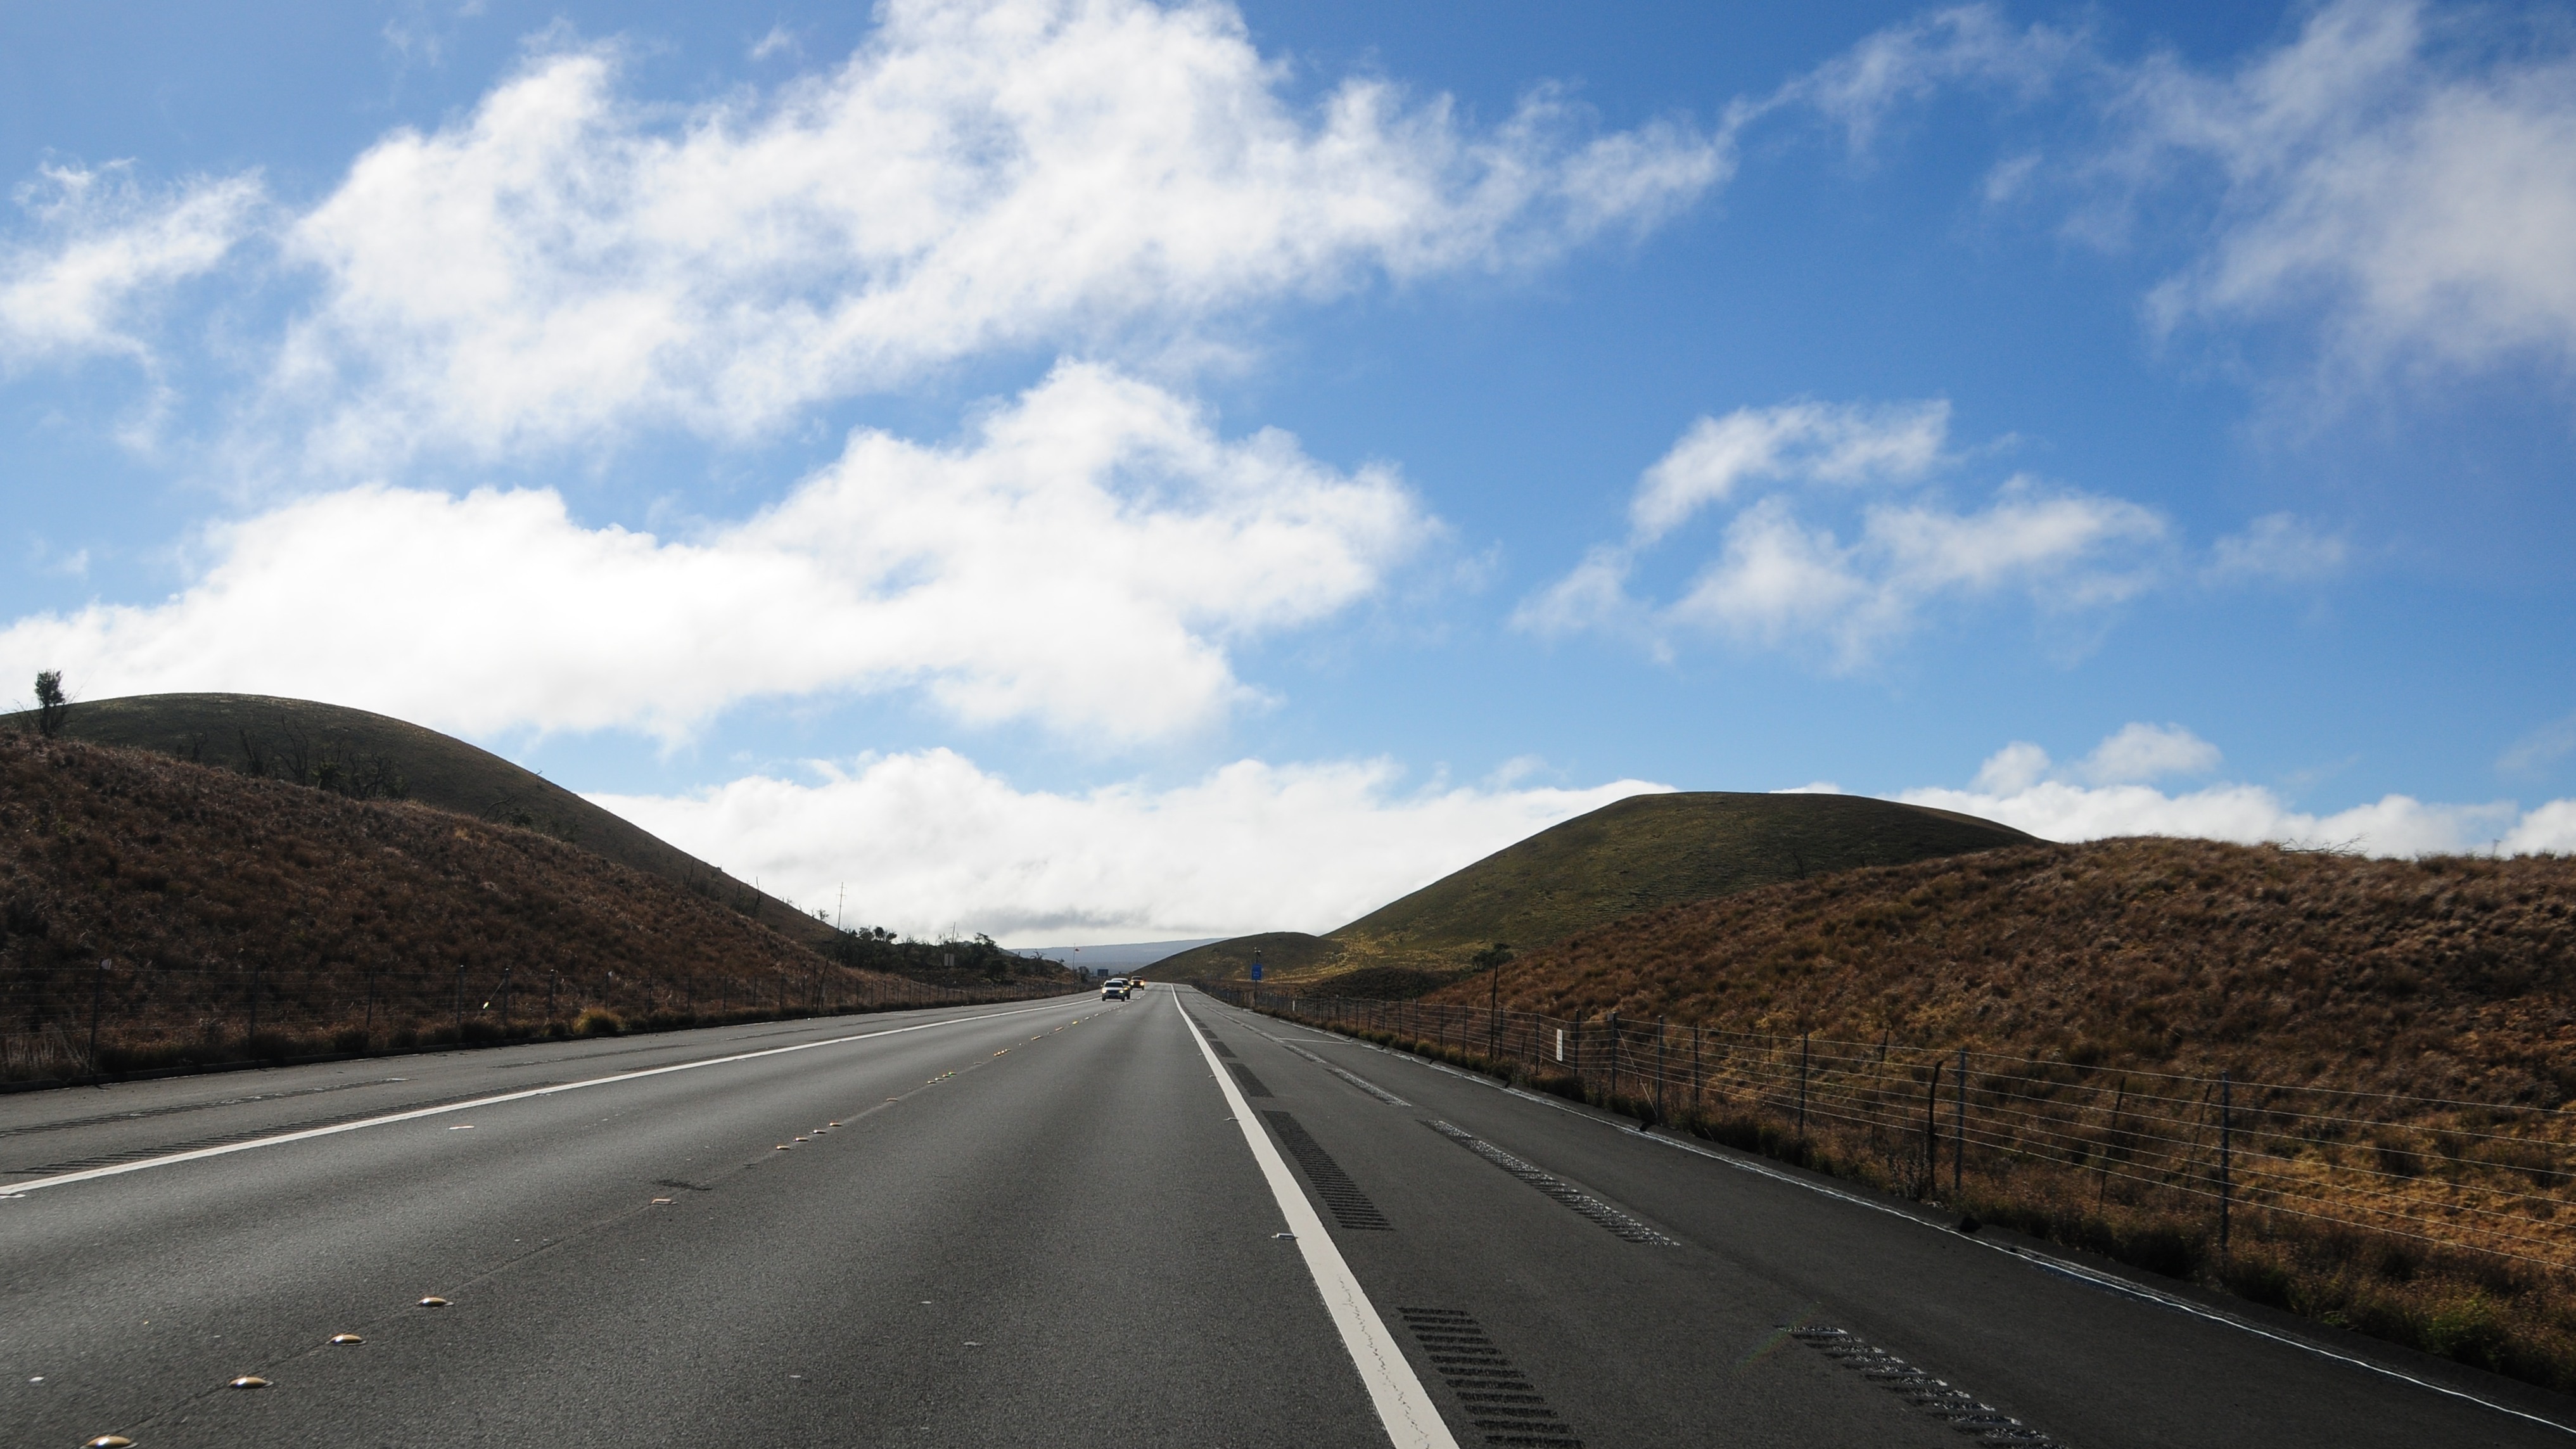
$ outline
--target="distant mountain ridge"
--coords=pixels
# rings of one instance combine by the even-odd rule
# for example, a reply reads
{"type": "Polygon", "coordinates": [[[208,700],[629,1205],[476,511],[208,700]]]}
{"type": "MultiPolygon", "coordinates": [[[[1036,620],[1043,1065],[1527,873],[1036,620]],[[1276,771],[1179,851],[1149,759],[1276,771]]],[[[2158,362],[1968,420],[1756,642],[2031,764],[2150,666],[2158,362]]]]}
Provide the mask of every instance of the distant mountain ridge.
{"type": "Polygon", "coordinates": [[[1099,944],[1077,947],[1050,947],[1018,948],[1017,954],[1027,957],[1050,960],[1081,970],[1127,970],[1152,965],[1181,952],[1220,941],[1227,938],[1195,938],[1165,941],[1099,944]]]}
{"type": "Polygon", "coordinates": [[[1320,937],[1291,931],[1242,937],[1178,954],[1161,965],[1170,976],[1241,980],[1258,950],[1266,981],[1313,988],[1326,980],[1368,994],[1417,996],[1472,968],[1477,953],[1497,944],[1528,952],[1636,913],[1858,867],[1894,865],[2033,841],[2018,830],[1968,815],[1858,796],[1724,792],[1679,792],[1629,797],[1531,836],[1320,937]]]}

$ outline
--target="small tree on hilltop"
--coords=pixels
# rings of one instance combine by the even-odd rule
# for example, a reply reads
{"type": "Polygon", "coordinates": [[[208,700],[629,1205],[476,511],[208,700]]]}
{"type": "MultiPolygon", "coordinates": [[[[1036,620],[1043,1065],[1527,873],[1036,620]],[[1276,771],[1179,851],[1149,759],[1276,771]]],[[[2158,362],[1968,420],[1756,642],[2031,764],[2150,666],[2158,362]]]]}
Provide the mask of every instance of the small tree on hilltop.
{"type": "Polygon", "coordinates": [[[44,737],[51,738],[59,733],[68,710],[68,701],[62,686],[61,670],[45,670],[38,673],[35,680],[39,731],[44,737]]]}

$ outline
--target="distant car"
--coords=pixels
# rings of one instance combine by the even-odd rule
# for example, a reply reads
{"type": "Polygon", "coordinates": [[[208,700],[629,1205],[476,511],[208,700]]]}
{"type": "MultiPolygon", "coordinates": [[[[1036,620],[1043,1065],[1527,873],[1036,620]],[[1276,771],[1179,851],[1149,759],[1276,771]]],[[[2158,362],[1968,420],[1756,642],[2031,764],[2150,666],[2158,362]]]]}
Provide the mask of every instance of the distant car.
{"type": "Polygon", "coordinates": [[[1126,1000],[1129,994],[1129,985],[1124,978],[1112,978],[1102,984],[1101,1000],[1126,1000]]]}
{"type": "Polygon", "coordinates": [[[1143,991],[1149,984],[1142,978],[1130,978],[1127,984],[1129,993],[1131,997],[1143,991]]]}

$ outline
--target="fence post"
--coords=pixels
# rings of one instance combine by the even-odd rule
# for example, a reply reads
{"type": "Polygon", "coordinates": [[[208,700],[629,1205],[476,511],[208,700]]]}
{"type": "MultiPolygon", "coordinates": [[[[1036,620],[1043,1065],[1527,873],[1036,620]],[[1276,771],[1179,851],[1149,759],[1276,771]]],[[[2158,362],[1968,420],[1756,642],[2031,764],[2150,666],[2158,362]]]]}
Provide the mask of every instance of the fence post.
{"type": "Polygon", "coordinates": [[[1927,1086],[1925,1140],[1925,1168],[1924,1189],[1927,1193],[1937,1186],[1937,1109],[1938,1087],[1943,1064],[1939,1057],[1934,1057],[1927,1086]]]}
{"type": "Polygon", "coordinates": [[[363,1030],[371,1040],[373,1023],[381,961],[370,965],[367,988],[367,999],[363,1030]]]}
{"type": "Polygon", "coordinates": [[[2120,1147],[2119,1124],[2125,1097],[2125,1074],[2119,1082],[2111,1112],[2109,1130],[2106,1136],[2101,1168],[2097,1181],[2097,1213],[2101,1208],[2106,1198],[2111,1152],[2120,1147]]]}
{"type": "Polygon", "coordinates": [[[500,1007],[499,1018],[499,1025],[502,1035],[506,1037],[510,1020],[510,993],[513,967],[506,965],[499,986],[498,998],[500,1007]]]}
{"type": "Polygon", "coordinates": [[[2229,1245],[2232,1188],[2231,1174],[2232,1128],[2232,1094],[2230,1073],[2223,1069],[2220,1080],[2221,1123],[2219,1165],[2219,1245],[2223,1256],[2229,1245]]]}
{"type": "Polygon", "coordinates": [[[1606,1093],[1611,1110],[1615,1112],[1621,1047],[1621,1032],[1618,1014],[1613,1011],[1607,1014],[1609,1033],[1608,1057],[1609,1061],[1608,1082],[1606,1093]]]}
{"type": "Polygon", "coordinates": [[[1964,1170],[1964,1156],[1966,1144],[1965,1125],[1969,1071],[1967,1050],[1963,1046],[1958,1053],[1954,1127],[1954,1169],[1953,1198],[1957,1198],[1962,1190],[1964,1170]]]}
{"type": "Polygon", "coordinates": [[[1659,1017],[1657,1024],[1656,1074],[1654,1107],[1657,1124],[1664,1121],[1666,1114],[1665,1089],[1664,1079],[1666,1072],[1666,1022],[1659,1017]]]}
{"type": "Polygon", "coordinates": [[[261,962],[253,961],[250,987],[248,1021],[245,1042],[245,1053],[252,1061],[257,1059],[256,1038],[259,1014],[261,975],[261,962]]]}
{"type": "Polygon", "coordinates": [[[1698,1113],[1704,1105],[1705,1083],[1702,1065],[1701,1039],[1702,1026],[1695,1024],[1691,1027],[1693,1044],[1692,1063],[1692,1077],[1693,1087],[1691,1112],[1698,1113]]]}
{"type": "Polygon", "coordinates": [[[1797,1102],[1797,1136],[1801,1146],[1805,1143],[1807,1135],[1807,1101],[1811,1034],[1802,1033],[1797,1102]]]}
{"type": "Polygon", "coordinates": [[[463,985],[467,966],[460,962],[456,972],[453,994],[453,1005],[457,1040],[461,1046],[463,1040],[462,1030],[463,1018],[463,985]]]}
{"type": "Polygon", "coordinates": [[[98,1055],[98,1040],[103,1001],[104,978],[112,964],[112,959],[101,959],[95,973],[87,1061],[93,1084],[101,1078],[98,1055]]]}

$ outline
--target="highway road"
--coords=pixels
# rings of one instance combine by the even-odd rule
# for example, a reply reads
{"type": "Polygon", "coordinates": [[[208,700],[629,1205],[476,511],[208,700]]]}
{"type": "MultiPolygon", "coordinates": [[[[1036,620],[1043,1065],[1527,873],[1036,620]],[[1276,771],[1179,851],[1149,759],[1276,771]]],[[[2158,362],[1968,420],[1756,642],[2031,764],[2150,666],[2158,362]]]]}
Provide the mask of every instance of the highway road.
{"type": "Polygon", "coordinates": [[[67,1448],[113,1434],[141,1446],[315,1445],[1524,1446],[2384,1446],[2569,1445],[2570,1400],[2262,1315],[2139,1287],[1705,1144],[1676,1143],[1427,1063],[1160,987],[1129,1004],[1074,998],[246,1072],[0,1098],[0,1443],[67,1448]]]}

